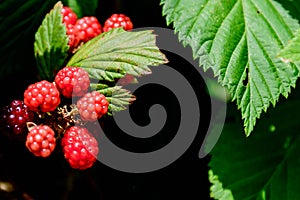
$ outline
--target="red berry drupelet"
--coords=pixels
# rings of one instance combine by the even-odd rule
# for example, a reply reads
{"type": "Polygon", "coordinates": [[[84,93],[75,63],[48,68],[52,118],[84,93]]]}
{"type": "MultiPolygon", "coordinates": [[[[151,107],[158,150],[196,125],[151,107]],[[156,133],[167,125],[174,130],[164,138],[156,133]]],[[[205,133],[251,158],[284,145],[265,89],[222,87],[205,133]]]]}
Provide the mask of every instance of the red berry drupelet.
{"type": "Polygon", "coordinates": [[[86,16],[77,20],[75,27],[76,28],[78,32],[78,36],[80,39],[80,41],[84,42],[84,43],[97,36],[102,33],[102,26],[99,22],[97,18],[93,16],[86,16]]]}
{"type": "Polygon", "coordinates": [[[89,74],[83,69],[79,67],[65,67],[59,71],[58,72],[55,77],[55,82],[56,86],[60,92],[64,97],[69,98],[76,96],[82,96],[87,92],[89,88],[90,82],[89,74]]]}
{"type": "Polygon", "coordinates": [[[27,130],[27,122],[33,121],[34,119],[34,112],[28,109],[28,108],[22,100],[14,100],[8,105],[3,108],[2,119],[6,125],[6,127],[12,130],[14,134],[18,134],[25,133],[27,130]]]}
{"type": "Polygon", "coordinates": [[[24,93],[24,102],[28,107],[30,110],[35,111],[50,112],[55,110],[60,103],[60,94],[58,90],[54,84],[44,80],[37,82],[28,86],[24,93]]]}
{"type": "Polygon", "coordinates": [[[109,103],[104,95],[96,91],[92,91],[92,92],[87,93],[82,97],[78,100],[76,105],[81,118],[84,121],[95,121],[100,118],[107,113],[109,103]]]}
{"type": "Polygon", "coordinates": [[[68,38],[69,52],[73,52],[73,50],[74,50],[78,47],[80,43],[80,39],[78,35],[78,31],[75,26],[71,24],[67,24],[66,27],[66,31],[68,38]]]}
{"type": "Polygon", "coordinates": [[[67,24],[65,25],[70,24],[75,25],[75,24],[77,20],[77,16],[75,12],[69,7],[67,6],[63,6],[61,13],[62,13],[63,17],[63,23],[67,24]]]}
{"type": "Polygon", "coordinates": [[[128,31],[133,29],[133,24],[130,18],[127,16],[123,14],[112,14],[105,22],[103,28],[103,32],[106,32],[112,29],[112,28],[116,28],[123,27],[124,30],[128,31]]]}
{"type": "Polygon", "coordinates": [[[54,151],[56,144],[55,133],[49,126],[45,125],[40,125],[29,128],[29,132],[27,136],[26,145],[26,146],[30,152],[32,152],[35,156],[48,157],[54,151]]]}
{"type": "Polygon", "coordinates": [[[80,42],[80,40],[78,36],[78,32],[75,26],[77,20],[77,16],[75,12],[69,7],[68,6],[64,6],[61,11],[63,16],[63,22],[66,26],[66,33],[69,39],[68,44],[70,48],[69,47],[69,52],[73,52],[74,49],[79,46],[80,42]]]}
{"type": "Polygon", "coordinates": [[[98,146],[98,142],[88,130],[87,128],[76,126],[72,126],[68,128],[67,128],[61,141],[61,145],[63,149],[64,156],[72,168],[82,170],[92,167],[96,160],[97,160],[97,156],[99,151],[98,146]]]}

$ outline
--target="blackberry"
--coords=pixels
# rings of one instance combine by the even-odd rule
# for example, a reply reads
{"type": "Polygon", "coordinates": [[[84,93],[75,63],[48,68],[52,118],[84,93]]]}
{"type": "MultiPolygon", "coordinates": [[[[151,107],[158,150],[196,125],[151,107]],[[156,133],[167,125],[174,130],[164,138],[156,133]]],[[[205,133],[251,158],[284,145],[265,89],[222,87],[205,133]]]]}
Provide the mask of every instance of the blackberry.
{"type": "Polygon", "coordinates": [[[14,134],[19,134],[28,132],[27,131],[27,125],[26,127],[27,122],[33,121],[34,119],[34,112],[28,109],[27,105],[21,100],[12,100],[10,104],[6,106],[2,109],[2,113],[1,120],[4,125],[11,130],[12,130],[14,134]]]}
{"type": "Polygon", "coordinates": [[[69,7],[67,6],[63,6],[61,13],[62,13],[63,17],[63,23],[67,24],[71,24],[73,25],[75,24],[77,20],[77,16],[75,12],[69,7]]]}
{"type": "Polygon", "coordinates": [[[61,145],[63,149],[64,156],[65,158],[72,168],[82,170],[92,167],[95,162],[96,162],[98,153],[99,151],[98,146],[98,142],[88,130],[87,128],[76,126],[70,126],[65,132],[63,137],[61,141],[61,145]]]}
{"type": "Polygon", "coordinates": [[[35,156],[48,157],[54,151],[56,144],[55,133],[49,126],[45,125],[38,125],[31,128],[30,128],[26,141],[26,146],[30,152],[32,152],[35,156]]]}
{"type": "Polygon", "coordinates": [[[77,29],[79,38],[80,38],[80,41],[84,42],[84,43],[88,41],[102,33],[102,26],[99,22],[96,17],[92,16],[86,16],[77,20],[75,27],[77,29]]]}
{"type": "Polygon", "coordinates": [[[89,74],[83,69],[79,67],[65,67],[62,69],[56,74],[55,79],[55,83],[61,94],[66,97],[69,98],[76,96],[82,96],[86,93],[89,88],[90,83],[89,74]]]}
{"type": "Polygon", "coordinates": [[[28,107],[30,110],[34,111],[38,111],[47,112],[54,111],[60,103],[60,94],[58,90],[54,84],[44,80],[41,81],[37,82],[28,86],[24,93],[24,102],[28,107]]]}
{"type": "Polygon", "coordinates": [[[109,103],[104,95],[96,91],[92,91],[92,92],[87,93],[82,97],[78,100],[76,105],[81,118],[84,121],[95,121],[100,118],[107,113],[109,103]]]}
{"type": "Polygon", "coordinates": [[[127,16],[123,14],[112,14],[105,22],[103,28],[103,32],[106,32],[112,29],[112,28],[116,28],[123,27],[124,30],[128,31],[132,29],[133,29],[133,24],[130,18],[127,16]]]}

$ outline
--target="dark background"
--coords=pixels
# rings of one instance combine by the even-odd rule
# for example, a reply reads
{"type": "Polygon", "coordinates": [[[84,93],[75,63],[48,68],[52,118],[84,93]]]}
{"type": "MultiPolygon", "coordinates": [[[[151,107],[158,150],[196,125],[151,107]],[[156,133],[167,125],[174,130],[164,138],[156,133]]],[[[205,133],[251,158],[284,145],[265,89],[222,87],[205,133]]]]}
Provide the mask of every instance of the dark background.
{"type": "MultiPolygon", "coordinates": [[[[175,68],[186,77],[197,92],[197,98],[203,100],[205,109],[201,109],[201,116],[205,116],[203,121],[199,122],[199,132],[191,147],[176,161],[170,165],[158,171],[141,174],[134,174],[117,171],[98,162],[90,169],[83,171],[72,170],[65,161],[59,148],[47,159],[35,158],[24,146],[25,136],[13,136],[5,130],[1,128],[0,141],[0,182],[10,182],[15,188],[11,193],[0,190],[0,199],[27,199],[48,200],[102,199],[106,200],[119,199],[159,200],[164,199],[209,199],[208,165],[209,157],[199,159],[198,154],[208,123],[205,119],[209,119],[209,98],[205,92],[205,85],[201,78],[185,60],[168,52],[164,52],[169,60],[168,66],[175,68]],[[184,72],[179,66],[186,65],[184,72]]],[[[147,124],[148,120],[142,109],[156,103],[162,103],[168,112],[168,122],[159,136],[146,142],[140,141],[145,145],[140,145],[138,140],[134,140],[120,131],[114,124],[114,120],[110,118],[103,120],[110,138],[116,143],[135,151],[145,151],[150,149],[154,146],[160,146],[170,141],[174,135],[174,125],[178,120],[176,116],[180,118],[180,110],[176,101],[165,88],[153,85],[141,89],[136,92],[137,100],[130,109],[134,119],[141,124],[147,124]]],[[[97,17],[102,24],[113,13],[123,13],[130,16],[135,28],[144,27],[167,27],[165,19],[162,15],[162,10],[159,0],[148,0],[144,1],[130,0],[123,1],[109,0],[105,1],[101,0],[97,12],[97,17]]],[[[6,87],[6,93],[2,88],[1,107],[13,99],[22,99],[24,89],[37,78],[34,66],[28,66],[26,73],[11,75],[1,79],[1,85],[6,87]]],[[[27,51],[31,51],[32,46],[21,46],[27,51]]],[[[159,69],[152,72],[159,73],[159,69]]]]}

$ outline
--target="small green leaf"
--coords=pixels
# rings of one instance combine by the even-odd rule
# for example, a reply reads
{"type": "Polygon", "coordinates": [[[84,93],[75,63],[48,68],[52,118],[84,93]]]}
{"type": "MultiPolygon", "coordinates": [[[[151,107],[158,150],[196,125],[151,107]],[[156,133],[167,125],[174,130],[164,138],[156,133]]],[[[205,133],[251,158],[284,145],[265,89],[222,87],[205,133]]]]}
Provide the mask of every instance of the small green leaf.
{"type": "Polygon", "coordinates": [[[89,73],[90,77],[99,80],[109,81],[111,82],[123,77],[126,74],[137,76],[146,75],[152,72],[148,66],[155,66],[168,62],[164,54],[162,54],[156,45],[155,35],[150,31],[144,31],[132,32],[126,31],[121,28],[115,28],[103,33],[84,44],[72,57],[67,64],[67,66],[74,66],[81,67],[89,73]]]}
{"type": "Polygon", "coordinates": [[[227,87],[232,97],[232,100],[235,100],[244,120],[244,131],[248,137],[253,130],[257,120],[263,112],[266,112],[270,105],[275,105],[281,95],[287,97],[299,76],[300,65],[282,63],[276,55],[287,43],[292,38],[294,33],[300,27],[298,21],[292,18],[288,13],[280,4],[272,0],[166,0],[162,0],[163,10],[163,15],[166,16],[167,24],[173,23],[175,30],[184,46],[189,45],[192,49],[194,58],[199,60],[199,64],[206,70],[211,68],[221,85],[227,87]]]}
{"type": "Polygon", "coordinates": [[[38,30],[35,35],[34,50],[36,60],[39,73],[42,79],[46,79],[52,81],[54,77],[55,71],[60,69],[66,58],[68,54],[68,50],[69,48],[68,43],[68,39],[66,33],[66,28],[62,21],[61,8],[62,10],[62,4],[59,0],[59,2],[55,4],[54,8],[47,14],[38,30]]]}
{"type": "Polygon", "coordinates": [[[106,97],[109,102],[109,107],[108,114],[111,115],[115,112],[121,111],[126,109],[126,107],[132,103],[135,99],[135,96],[130,93],[131,92],[125,89],[121,87],[123,86],[115,86],[109,87],[108,85],[102,84],[97,84],[91,83],[91,89],[95,90],[106,96],[106,97]]]}

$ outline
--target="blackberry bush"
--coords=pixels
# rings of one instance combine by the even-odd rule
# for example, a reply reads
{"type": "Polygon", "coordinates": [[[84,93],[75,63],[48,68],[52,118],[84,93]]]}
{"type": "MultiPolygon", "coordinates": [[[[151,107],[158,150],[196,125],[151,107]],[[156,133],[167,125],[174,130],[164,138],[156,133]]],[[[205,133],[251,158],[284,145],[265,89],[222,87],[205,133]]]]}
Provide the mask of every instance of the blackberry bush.
{"type": "Polygon", "coordinates": [[[151,70],[147,67],[167,62],[165,57],[155,44],[155,38],[151,31],[146,31],[141,33],[127,32],[133,28],[129,17],[122,14],[112,17],[113,25],[106,25],[104,34],[103,28],[96,16],[84,16],[80,18],[71,8],[58,2],[45,17],[35,35],[34,48],[34,54],[38,71],[35,82],[28,85],[22,93],[23,100],[14,100],[1,110],[1,125],[16,134],[24,133],[25,138],[24,145],[34,156],[45,158],[50,157],[55,149],[60,148],[57,152],[62,152],[62,155],[72,168],[79,170],[84,170],[93,166],[97,159],[99,151],[99,129],[89,130],[86,125],[90,123],[98,123],[103,116],[112,116],[113,111],[120,111],[125,109],[135,98],[130,91],[121,86],[131,83],[135,76],[149,74],[151,70]],[[122,25],[124,29],[116,29],[109,31],[110,27],[117,27],[122,25]],[[116,80],[124,80],[122,84],[117,85],[116,80]]]}

